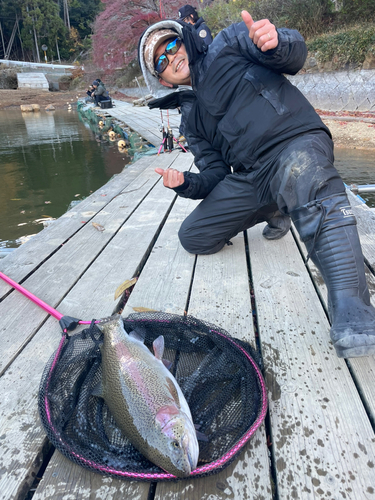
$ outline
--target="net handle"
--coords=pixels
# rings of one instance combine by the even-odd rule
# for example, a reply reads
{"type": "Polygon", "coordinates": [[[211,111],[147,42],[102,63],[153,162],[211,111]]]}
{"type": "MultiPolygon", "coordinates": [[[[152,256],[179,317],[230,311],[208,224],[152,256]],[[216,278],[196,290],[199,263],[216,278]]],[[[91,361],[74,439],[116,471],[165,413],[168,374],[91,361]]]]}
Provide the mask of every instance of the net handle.
{"type": "MultiPolygon", "coordinates": [[[[16,290],[23,294],[25,296],[58,320],[59,321],[65,316],[59,312],[55,309],[37,297],[22,286],[4,274],[5,273],[0,272],[0,278],[16,290]]],[[[81,320],[77,323],[82,324],[91,324],[91,321],[81,321],[81,320]]]]}

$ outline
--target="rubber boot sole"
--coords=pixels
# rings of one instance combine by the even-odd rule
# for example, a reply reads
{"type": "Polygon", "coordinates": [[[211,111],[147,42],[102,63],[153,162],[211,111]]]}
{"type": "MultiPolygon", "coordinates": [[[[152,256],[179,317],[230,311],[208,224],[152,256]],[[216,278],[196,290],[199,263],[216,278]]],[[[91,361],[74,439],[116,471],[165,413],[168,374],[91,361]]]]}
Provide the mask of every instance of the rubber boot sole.
{"type": "Polygon", "coordinates": [[[338,340],[333,344],[335,348],[338,357],[343,358],[350,358],[371,356],[375,356],[375,339],[374,333],[373,329],[369,335],[365,332],[358,334],[348,335],[338,340]]]}

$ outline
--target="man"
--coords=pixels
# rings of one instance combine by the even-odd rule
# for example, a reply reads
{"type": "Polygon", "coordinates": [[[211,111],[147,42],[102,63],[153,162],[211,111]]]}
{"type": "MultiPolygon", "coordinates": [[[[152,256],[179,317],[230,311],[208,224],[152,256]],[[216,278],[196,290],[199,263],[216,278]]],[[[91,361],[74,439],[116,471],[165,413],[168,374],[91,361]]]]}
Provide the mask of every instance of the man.
{"type": "Polygon", "coordinates": [[[92,85],[93,89],[91,96],[95,101],[95,105],[98,106],[100,101],[104,101],[109,99],[109,94],[104,85],[101,81],[95,80],[92,85]]]}
{"type": "Polygon", "coordinates": [[[186,23],[195,24],[198,20],[199,17],[197,12],[195,8],[190,5],[183,5],[179,10],[179,20],[184,22],[186,23]]]}
{"type": "Polygon", "coordinates": [[[212,41],[212,36],[210,30],[205,23],[203,18],[199,17],[199,16],[195,8],[190,5],[183,5],[179,10],[179,16],[178,20],[188,24],[194,25],[196,32],[203,42],[208,46],[212,41]]]}
{"type": "Polygon", "coordinates": [[[242,23],[232,25],[218,34],[205,51],[197,46],[190,25],[166,20],[149,27],[141,38],[139,47],[140,63],[148,87],[157,99],[150,105],[162,108],[179,106],[182,113],[181,129],[195,158],[200,174],[157,169],[166,187],[173,189],[182,197],[204,199],[182,224],[179,235],[182,244],[189,252],[207,254],[217,252],[237,233],[261,221],[271,219],[277,209],[286,217],[290,215],[311,258],[320,270],[327,286],[332,340],[339,358],[375,355],[375,309],[371,306],[364,270],[364,262],[354,218],[345,191],[345,187],[333,163],[333,145],[329,131],[305,97],[282,74],[294,74],[303,66],[307,52],[303,38],[295,30],[277,29],[267,20],[254,21],[248,12],[242,11],[242,23]]]}

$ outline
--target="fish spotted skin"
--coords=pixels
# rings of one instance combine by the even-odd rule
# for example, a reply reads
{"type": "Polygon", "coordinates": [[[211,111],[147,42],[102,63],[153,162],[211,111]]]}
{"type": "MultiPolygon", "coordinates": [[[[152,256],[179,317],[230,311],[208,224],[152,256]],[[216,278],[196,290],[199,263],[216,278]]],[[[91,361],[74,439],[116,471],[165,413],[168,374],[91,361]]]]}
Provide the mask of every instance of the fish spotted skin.
{"type": "Polygon", "coordinates": [[[102,387],[100,392],[122,432],[138,450],[152,462],[167,472],[179,477],[186,477],[197,467],[199,448],[191,413],[185,398],[176,380],[162,362],[164,343],[163,337],[156,338],[154,345],[155,357],[141,340],[125,332],[121,316],[117,315],[114,319],[97,325],[104,334],[102,350],[102,387]]]}

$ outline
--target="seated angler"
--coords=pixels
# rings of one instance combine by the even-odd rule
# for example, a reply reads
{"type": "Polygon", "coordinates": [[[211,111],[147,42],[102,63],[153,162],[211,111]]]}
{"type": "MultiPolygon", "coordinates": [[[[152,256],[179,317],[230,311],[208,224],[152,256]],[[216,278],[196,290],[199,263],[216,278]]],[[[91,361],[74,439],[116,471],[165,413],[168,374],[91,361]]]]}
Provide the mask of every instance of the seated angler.
{"type": "Polygon", "coordinates": [[[104,85],[101,81],[95,80],[92,85],[93,89],[91,96],[95,101],[95,105],[98,106],[99,102],[109,100],[109,94],[104,85]]]}

